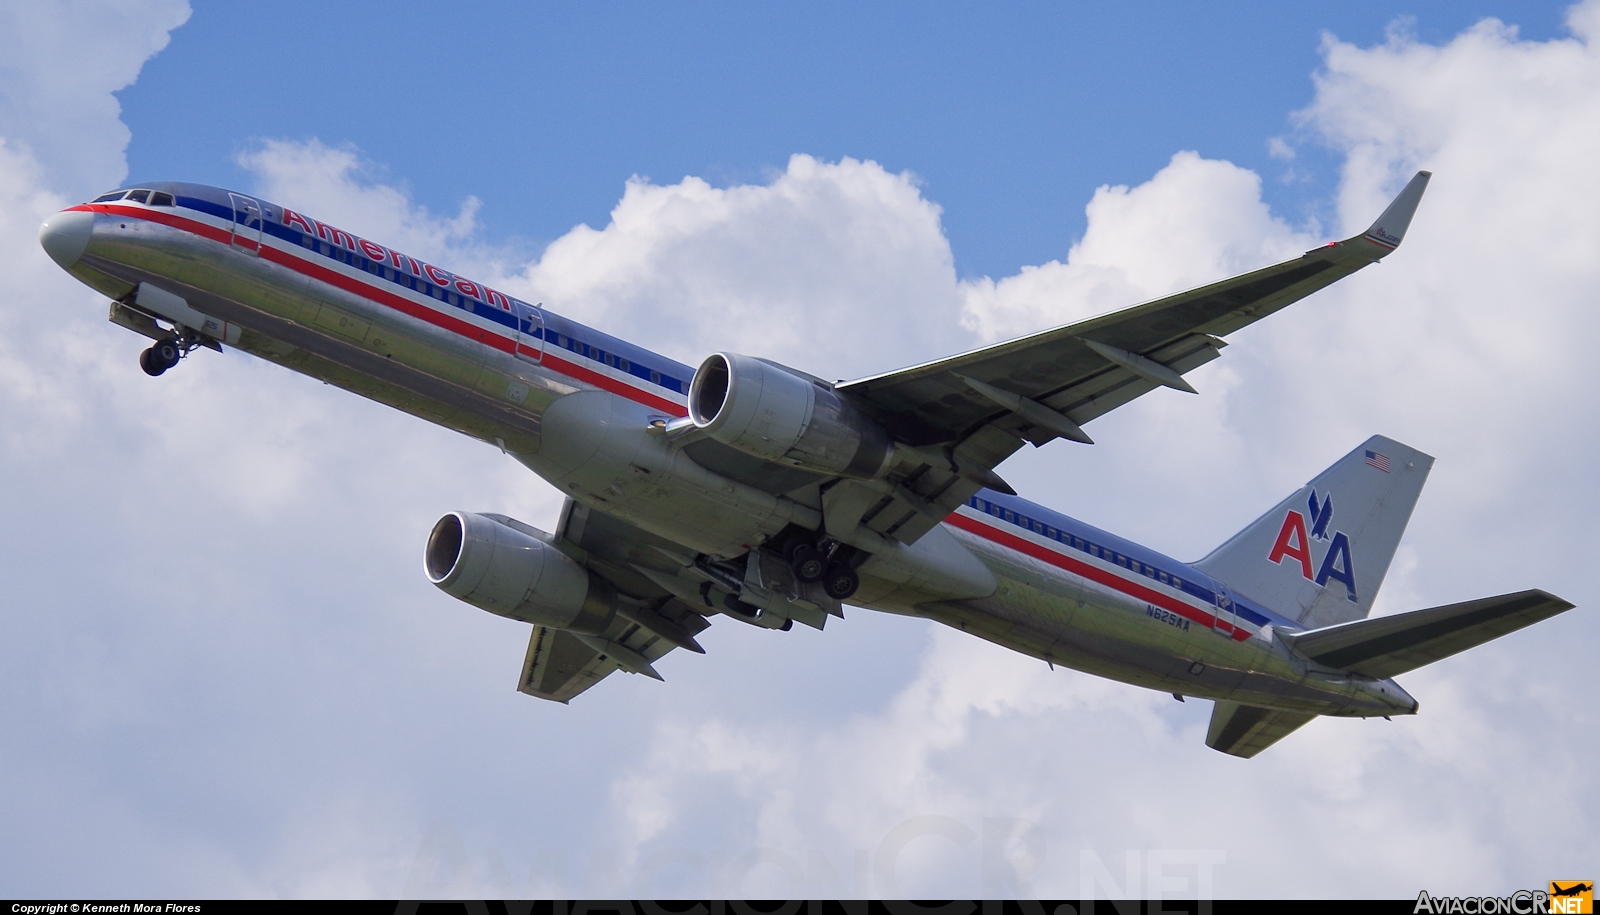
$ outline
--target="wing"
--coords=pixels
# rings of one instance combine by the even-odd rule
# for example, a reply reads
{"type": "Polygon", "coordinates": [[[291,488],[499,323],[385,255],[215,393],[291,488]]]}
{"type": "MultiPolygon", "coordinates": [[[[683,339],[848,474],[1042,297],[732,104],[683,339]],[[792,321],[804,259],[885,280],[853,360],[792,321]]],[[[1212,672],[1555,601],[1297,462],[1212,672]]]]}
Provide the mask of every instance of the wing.
{"type": "Polygon", "coordinates": [[[1382,617],[1365,619],[1301,633],[1278,632],[1279,637],[1298,653],[1321,665],[1380,679],[1390,678],[1452,655],[1573,608],[1574,604],[1543,591],[1532,590],[1382,617]]]}
{"type": "Polygon", "coordinates": [[[911,543],[983,487],[1012,491],[992,470],[1028,441],[1037,446],[1059,437],[1091,444],[1082,425],[1160,386],[1193,392],[1183,374],[1218,357],[1225,342],[1220,338],[1279,310],[1382,258],[1400,244],[1431,175],[1419,171],[1366,233],[1309,252],[1296,259],[1128,309],[911,368],[840,384],[836,390],[882,422],[902,448],[899,466],[889,482],[877,485],[845,480],[831,486],[822,502],[828,533],[847,542],[869,542],[873,534],[911,543]]]}
{"type": "Polygon", "coordinates": [[[1275,710],[1224,701],[1216,701],[1206,740],[1208,746],[1221,752],[1243,758],[1251,758],[1316,717],[1312,714],[1275,710]]]}
{"type": "Polygon", "coordinates": [[[710,625],[706,617],[639,570],[676,577],[685,561],[676,555],[682,548],[608,515],[567,500],[555,536],[593,572],[619,588],[618,613],[607,631],[592,635],[534,626],[517,689],[526,694],[565,703],[618,669],[661,680],[652,663],[676,648],[705,653],[694,637],[710,625]]]}
{"type": "Polygon", "coordinates": [[[899,440],[915,446],[958,441],[986,423],[1005,422],[1034,442],[1060,437],[1082,439],[1081,425],[1160,386],[1193,392],[1182,374],[1217,357],[1225,336],[1277,311],[1384,257],[1399,245],[1431,174],[1420,171],[1366,233],[1310,251],[1299,258],[1124,310],[918,366],[842,384],[839,389],[872,405],[899,440]]]}

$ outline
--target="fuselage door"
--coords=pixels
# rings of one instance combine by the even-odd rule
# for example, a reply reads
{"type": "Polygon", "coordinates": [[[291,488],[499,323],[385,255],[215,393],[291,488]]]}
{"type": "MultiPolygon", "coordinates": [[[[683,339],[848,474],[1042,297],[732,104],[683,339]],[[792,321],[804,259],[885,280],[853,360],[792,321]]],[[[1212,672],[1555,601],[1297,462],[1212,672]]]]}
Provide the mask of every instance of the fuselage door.
{"type": "Polygon", "coordinates": [[[235,193],[229,194],[233,207],[233,223],[231,243],[234,248],[255,255],[259,254],[263,230],[263,219],[262,208],[257,200],[235,193]]]}
{"type": "Polygon", "coordinates": [[[1218,632],[1233,639],[1237,618],[1236,609],[1232,598],[1226,587],[1219,583],[1215,587],[1214,629],[1218,632]]]}
{"type": "Polygon", "coordinates": [[[539,306],[517,303],[519,332],[516,353],[519,358],[535,363],[541,362],[542,358],[544,325],[542,311],[539,306]]]}

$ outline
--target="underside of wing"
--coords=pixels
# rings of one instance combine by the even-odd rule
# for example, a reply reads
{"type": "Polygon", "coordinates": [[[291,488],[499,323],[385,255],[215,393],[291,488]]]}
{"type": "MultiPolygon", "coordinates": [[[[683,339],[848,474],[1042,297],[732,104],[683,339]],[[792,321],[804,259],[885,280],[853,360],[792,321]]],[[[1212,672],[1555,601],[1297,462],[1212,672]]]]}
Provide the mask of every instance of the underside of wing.
{"type": "Polygon", "coordinates": [[[591,634],[534,626],[517,688],[525,694],[565,703],[616,670],[662,679],[653,664],[675,648],[704,653],[695,636],[710,625],[705,616],[639,571],[654,567],[675,572],[683,561],[670,555],[678,547],[618,519],[569,500],[564,507],[555,537],[565,551],[581,560],[591,573],[617,587],[616,614],[606,631],[591,634]]]}
{"type": "Polygon", "coordinates": [[[535,625],[533,629],[518,686],[520,692],[539,698],[565,703],[617,669],[617,665],[567,631],[535,625]]]}

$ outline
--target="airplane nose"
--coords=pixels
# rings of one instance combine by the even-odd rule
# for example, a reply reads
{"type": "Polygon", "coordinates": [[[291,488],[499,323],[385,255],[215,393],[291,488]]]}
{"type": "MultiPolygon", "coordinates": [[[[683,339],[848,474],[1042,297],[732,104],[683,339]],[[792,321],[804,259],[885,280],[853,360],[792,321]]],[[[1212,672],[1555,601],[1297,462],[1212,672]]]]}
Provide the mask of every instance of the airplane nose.
{"type": "Polygon", "coordinates": [[[62,269],[70,269],[78,262],[85,250],[92,232],[95,216],[93,212],[78,210],[70,210],[60,212],[48,218],[42,225],[39,232],[39,242],[46,252],[62,269]]]}

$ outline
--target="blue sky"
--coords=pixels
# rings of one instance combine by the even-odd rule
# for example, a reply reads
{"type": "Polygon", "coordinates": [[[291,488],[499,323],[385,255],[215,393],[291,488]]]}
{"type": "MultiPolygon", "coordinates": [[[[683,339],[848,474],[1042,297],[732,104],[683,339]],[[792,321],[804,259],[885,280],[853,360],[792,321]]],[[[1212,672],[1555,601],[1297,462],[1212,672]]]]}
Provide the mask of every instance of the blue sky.
{"type": "Polygon", "coordinates": [[[444,211],[469,194],[482,198],[485,233],[543,245],[581,222],[601,226],[623,181],[635,173],[665,183],[696,174],[718,185],[760,181],[793,153],[873,159],[892,171],[911,170],[941,207],[960,274],[1000,276],[1062,255],[1084,228],[1083,204],[1099,185],[1139,183],[1183,148],[1277,177],[1286,167],[1268,157],[1268,139],[1285,136],[1301,153],[1294,183],[1268,182],[1266,198],[1290,219],[1326,215],[1340,160],[1297,131],[1290,114],[1309,102],[1323,33],[1362,45],[1380,43],[1396,22],[1424,41],[1441,41],[1484,17],[1499,16],[1536,41],[1561,34],[1564,5],[1557,3],[1396,3],[1362,1],[1336,4],[793,4],[463,4],[441,17],[433,4],[205,4],[119,98],[134,138],[128,149],[130,175],[236,185],[246,182],[233,158],[260,138],[310,138],[354,144],[425,205],[444,211]]]}
{"type": "Polygon", "coordinates": [[[1592,371],[1600,265],[1600,4],[1137,5],[700,7],[365,4],[188,5],[182,0],[84,0],[70,5],[1,4],[0,265],[15,285],[0,313],[0,710],[0,894],[15,896],[747,895],[1099,895],[1152,888],[1157,868],[1225,896],[1499,894],[1586,872],[1599,858],[1595,641],[1600,374],[1592,371]],[[724,349],[766,356],[830,377],[856,377],[1061,323],[1282,260],[1369,222],[1418,167],[1436,174],[1403,249],[1377,266],[1232,337],[1224,357],[1192,374],[1200,397],[1159,391],[1094,423],[1095,445],[1025,449],[1000,469],[1026,496],[1185,560],[1198,557],[1374,432],[1418,446],[1438,460],[1374,612],[1384,614],[1539,586],[1579,603],[1579,610],[1402,678],[1423,714],[1395,722],[1317,721],[1250,762],[1204,748],[1209,707],[1043,665],[924,621],[852,610],[824,631],[771,632],[720,620],[700,638],[708,653],[663,658],[665,682],[615,675],[566,708],[514,693],[527,627],[465,607],[427,585],[417,562],[427,529],[446,510],[500,511],[549,529],[560,495],[495,450],[240,353],[202,353],[157,380],[136,368],[141,341],[105,321],[105,302],[47,261],[34,236],[47,214],[131,178],[202,181],[252,191],[687,361],[724,349]]]}

